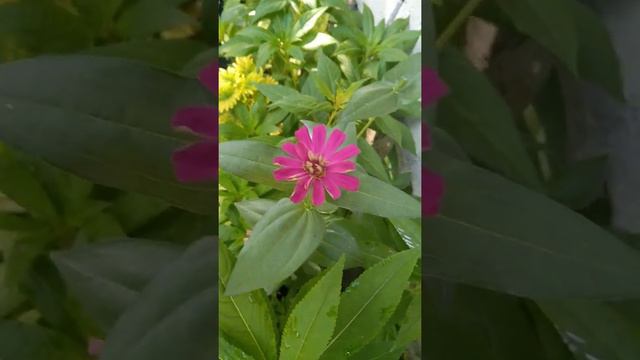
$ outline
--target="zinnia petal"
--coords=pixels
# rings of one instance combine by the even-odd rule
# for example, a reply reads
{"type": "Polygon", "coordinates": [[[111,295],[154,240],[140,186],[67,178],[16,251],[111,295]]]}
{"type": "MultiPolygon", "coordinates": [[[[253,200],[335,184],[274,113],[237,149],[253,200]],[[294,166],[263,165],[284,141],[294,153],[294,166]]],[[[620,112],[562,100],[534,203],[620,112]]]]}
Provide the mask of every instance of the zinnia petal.
{"type": "Polygon", "coordinates": [[[444,182],[442,178],[428,170],[423,168],[422,173],[422,212],[423,216],[433,216],[439,212],[440,205],[444,192],[444,182]]]}
{"type": "Polygon", "coordinates": [[[283,151],[290,155],[291,157],[299,159],[303,161],[307,159],[307,154],[299,145],[299,144],[288,143],[284,143],[282,146],[283,151]]]}
{"type": "Polygon", "coordinates": [[[216,94],[218,87],[218,66],[217,62],[213,62],[213,63],[203,69],[199,74],[199,79],[203,85],[209,89],[212,93],[216,94]]]}
{"type": "Polygon", "coordinates": [[[216,109],[212,107],[186,107],[178,110],[172,120],[172,126],[179,128],[185,128],[197,134],[212,138],[217,139],[218,133],[217,119],[218,113],[216,109]]]}
{"type": "Polygon", "coordinates": [[[199,142],[174,152],[172,159],[177,179],[183,182],[195,182],[215,179],[217,175],[218,159],[218,144],[214,141],[209,141],[205,142],[199,142]]]}
{"type": "Polygon", "coordinates": [[[275,157],[273,161],[275,165],[280,165],[284,167],[293,167],[302,168],[303,164],[303,161],[299,159],[281,156],[277,157],[275,157]]]}
{"type": "Polygon", "coordinates": [[[300,168],[291,168],[287,167],[278,169],[273,172],[274,178],[279,181],[283,181],[294,180],[298,179],[306,175],[305,171],[300,168]]]}
{"type": "Polygon", "coordinates": [[[313,131],[311,147],[312,152],[316,154],[321,154],[324,148],[326,136],[326,126],[322,124],[314,127],[313,131]]]}
{"type": "Polygon", "coordinates": [[[422,73],[422,105],[426,107],[429,106],[437,101],[442,97],[448,93],[448,88],[446,84],[440,79],[438,75],[433,69],[427,68],[423,68],[422,73]]]}
{"type": "Polygon", "coordinates": [[[302,201],[306,196],[308,192],[308,189],[309,177],[301,179],[297,182],[291,197],[290,197],[293,203],[298,203],[302,201]]]}
{"type": "Polygon", "coordinates": [[[355,144],[349,144],[342,149],[332,154],[327,154],[327,160],[330,162],[338,162],[343,161],[356,156],[361,152],[355,144]]]}
{"type": "Polygon", "coordinates": [[[329,194],[334,200],[338,199],[341,195],[341,193],[340,189],[336,183],[330,178],[332,177],[325,177],[322,181],[325,188],[329,194]]]}
{"type": "Polygon", "coordinates": [[[359,179],[353,176],[342,174],[332,174],[326,177],[334,181],[336,185],[348,191],[358,191],[359,185],[359,179]]]}
{"type": "Polygon", "coordinates": [[[349,172],[355,170],[356,167],[354,162],[350,161],[343,161],[341,162],[333,163],[328,166],[327,168],[327,172],[330,173],[344,173],[349,172]]]}
{"type": "Polygon", "coordinates": [[[304,126],[300,127],[295,133],[295,136],[298,141],[298,143],[304,145],[308,151],[312,149],[312,142],[308,129],[304,126]]]}
{"type": "Polygon", "coordinates": [[[324,154],[331,154],[337,151],[338,148],[342,145],[346,138],[346,134],[342,131],[336,128],[332,131],[326,144],[324,150],[324,154]]]}
{"type": "Polygon", "coordinates": [[[313,188],[312,199],[312,203],[314,206],[318,206],[322,205],[325,201],[325,198],[324,187],[321,181],[319,180],[315,180],[312,184],[313,188]]]}

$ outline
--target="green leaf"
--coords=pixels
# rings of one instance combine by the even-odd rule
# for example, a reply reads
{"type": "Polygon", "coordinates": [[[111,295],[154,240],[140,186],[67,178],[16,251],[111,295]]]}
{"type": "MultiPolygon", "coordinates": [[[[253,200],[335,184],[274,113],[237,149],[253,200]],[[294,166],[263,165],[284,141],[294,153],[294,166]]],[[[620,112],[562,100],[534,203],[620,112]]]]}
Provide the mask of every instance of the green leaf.
{"type": "Polygon", "coordinates": [[[279,360],[314,360],[319,359],[326,345],[332,336],[337,316],[340,297],[342,274],[344,263],[344,256],[324,274],[296,305],[287,320],[283,333],[279,360]]]}
{"type": "Polygon", "coordinates": [[[389,220],[405,244],[409,248],[416,248],[420,249],[422,244],[422,239],[421,224],[419,220],[413,219],[403,219],[391,218],[389,220]]]}
{"type": "Polygon", "coordinates": [[[298,29],[295,34],[295,38],[301,38],[314,28],[321,16],[327,11],[328,7],[324,6],[310,10],[302,15],[298,23],[299,24],[294,25],[294,29],[298,29]]]}
{"type": "Polygon", "coordinates": [[[571,300],[573,301],[541,301],[537,302],[545,314],[551,319],[573,351],[577,359],[610,359],[629,360],[636,359],[640,353],[640,333],[638,333],[638,323],[608,304],[589,301],[571,300]]]}
{"type": "Polygon", "coordinates": [[[408,250],[390,256],[367,270],[351,284],[341,297],[334,337],[323,354],[321,359],[335,359],[347,357],[371,341],[382,328],[393,313],[400,300],[401,296],[407,285],[409,277],[420,255],[418,250],[408,250]]]}
{"type": "Polygon", "coordinates": [[[358,120],[367,119],[371,117],[377,117],[395,112],[399,107],[399,98],[394,88],[394,84],[383,82],[376,82],[358,89],[353,95],[346,107],[340,113],[338,120],[339,123],[346,123],[358,120]]]}
{"type": "Polygon", "coordinates": [[[156,0],[139,0],[125,10],[119,17],[117,21],[116,28],[120,34],[134,38],[140,38],[147,37],[161,31],[185,25],[192,25],[196,24],[195,19],[178,8],[182,1],[171,1],[159,2],[156,0]]]}
{"type": "Polygon", "coordinates": [[[225,295],[233,295],[261,288],[271,288],[295,272],[309,257],[317,248],[325,232],[325,224],[323,218],[314,210],[308,210],[301,204],[294,204],[287,198],[283,198],[258,221],[245,245],[238,256],[238,260],[230,276],[225,295]]]}
{"type": "Polygon", "coordinates": [[[253,200],[248,200],[234,203],[240,214],[251,226],[255,226],[256,224],[265,213],[276,204],[276,201],[267,199],[257,199],[253,200]]]}
{"type": "Polygon", "coordinates": [[[208,48],[203,43],[191,40],[170,40],[147,39],[143,40],[136,40],[91,48],[83,52],[84,54],[102,56],[122,58],[141,61],[160,68],[177,72],[183,68],[187,63],[200,53],[204,52],[208,48]]]}
{"type": "Polygon", "coordinates": [[[422,315],[422,301],[421,292],[416,292],[413,296],[402,321],[393,347],[397,349],[403,349],[412,342],[421,340],[421,326],[423,318],[422,315]]]}
{"type": "Polygon", "coordinates": [[[621,101],[625,101],[624,88],[624,81],[622,75],[620,62],[608,30],[600,17],[592,10],[587,6],[575,1],[571,1],[572,13],[575,18],[579,40],[578,59],[578,72],[579,76],[598,85],[621,101]]]}
{"type": "Polygon", "coordinates": [[[238,141],[227,141],[219,145],[219,163],[222,170],[250,181],[269,186],[278,189],[284,190],[293,188],[290,183],[278,182],[273,178],[273,171],[278,168],[273,164],[273,157],[283,154],[278,148],[261,142],[248,140],[240,140],[238,141]]]}
{"type": "Polygon", "coordinates": [[[303,45],[302,48],[306,50],[315,50],[320,48],[326,46],[333,44],[337,44],[339,42],[335,38],[330,35],[325,33],[319,32],[313,39],[303,45]]]}
{"type": "Polygon", "coordinates": [[[579,40],[574,18],[572,0],[523,0],[519,1],[505,0],[496,0],[497,4],[511,19],[516,27],[522,32],[532,37],[556,55],[572,72],[577,72],[579,40]]]}
{"type": "Polygon", "coordinates": [[[317,250],[312,256],[310,260],[319,265],[327,267],[334,265],[342,255],[346,257],[344,267],[348,269],[364,265],[363,255],[354,236],[337,221],[332,223],[328,226],[323,239],[317,250]]]}
{"type": "Polygon", "coordinates": [[[358,157],[357,162],[364,167],[365,170],[370,174],[381,180],[388,182],[389,178],[382,160],[373,147],[364,140],[359,138],[358,142],[358,146],[361,151],[358,157]]]}
{"type": "MultiPolygon", "coordinates": [[[[52,1],[32,0],[22,0],[20,1],[4,1],[0,6],[0,62],[9,61],[49,52],[69,52],[90,46],[94,34],[88,25],[84,23],[82,17],[72,13],[52,1]]],[[[101,5],[93,4],[94,8],[101,5]]]]}
{"type": "Polygon", "coordinates": [[[451,94],[443,99],[438,105],[438,125],[459,141],[468,153],[489,167],[502,173],[510,178],[534,188],[542,188],[536,169],[527,152],[509,108],[492,85],[484,75],[471,66],[462,54],[452,49],[447,49],[441,53],[440,62],[440,74],[451,88],[451,94]]]}
{"type": "Polygon", "coordinates": [[[406,125],[389,115],[384,115],[375,119],[375,124],[382,132],[388,136],[404,149],[414,154],[416,153],[415,143],[410,129],[406,125]]]}
{"type": "Polygon", "coordinates": [[[256,84],[257,89],[272,102],[272,107],[277,107],[292,113],[306,114],[317,111],[330,108],[330,104],[326,102],[321,102],[311,96],[302,94],[294,89],[280,85],[262,84],[256,84]]]}
{"type": "Polygon", "coordinates": [[[403,356],[404,349],[394,349],[394,343],[390,341],[375,341],[368,344],[357,352],[356,354],[347,358],[350,360],[397,360],[403,356]]]}
{"type": "Polygon", "coordinates": [[[30,325],[16,321],[4,320],[0,322],[0,358],[10,360],[80,360],[87,359],[80,344],[75,343],[64,335],[36,325],[30,325]]]}
{"type": "Polygon", "coordinates": [[[325,88],[329,89],[329,94],[324,94],[328,98],[333,99],[336,94],[336,90],[338,82],[341,78],[341,73],[340,69],[336,63],[335,63],[321,51],[319,51],[318,54],[317,78],[316,85],[320,84],[323,86],[318,86],[319,89],[325,88]]]}
{"type": "Polygon", "coordinates": [[[127,309],[108,335],[101,360],[147,360],[164,358],[179,359],[210,360],[217,355],[217,341],[210,331],[216,327],[218,311],[216,302],[217,288],[215,276],[217,264],[216,241],[211,238],[205,238],[190,246],[183,255],[162,271],[144,288],[138,301],[127,309]]]}
{"type": "Polygon", "coordinates": [[[69,290],[81,304],[86,312],[99,324],[103,330],[108,331],[124,311],[139,298],[140,292],[153,277],[180,255],[181,249],[173,244],[154,241],[124,239],[81,246],[71,249],[52,253],[51,258],[62,275],[69,290]]]}
{"type": "Polygon", "coordinates": [[[170,120],[176,110],[182,107],[212,102],[198,82],[122,59],[83,56],[43,57],[0,65],[0,140],[31,155],[40,157],[54,165],[100,184],[161,198],[173,205],[203,214],[215,213],[214,201],[217,191],[214,186],[184,184],[176,180],[170,159],[174,150],[189,143],[171,128],[170,120]],[[59,91],[61,83],[65,83],[65,91],[59,91]]]}
{"type": "Polygon", "coordinates": [[[409,57],[405,52],[399,49],[395,48],[382,48],[378,53],[380,60],[387,62],[400,62],[405,60],[409,57]]]}
{"type": "Polygon", "coordinates": [[[238,359],[251,360],[255,359],[246,354],[246,353],[230,344],[224,337],[220,336],[219,339],[219,347],[218,360],[234,360],[238,359]]]}
{"type": "Polygon", "coordinates": [[[363,14],[362,19],[362,25],[363,31],[365,35],[367,38],[371,38],[373,33],[374,25],[374,20],[372,12],[368,5],[364,4],[364,7],[362,13],[363,14]]]}
{"type": "Polygon", "coordinates": [[[288,0],[264,0],[259,2],[259,4],[255,10],[256,12],[252,20],[255,22],[270,14],[283,9],[287,4],[288,0]]]}
{"type": "Polygon", "coordinates": [[[640,271],[640,257],[620,240],[582,216],[541,195],[473,165],[430,151],[424,155],[429,168],[443,177],[447,188],[440,213],[434,217],[425,219],[423,225],[428,231],[430,240],[422,245],[429,257],[423,270],[424,276],[442,278],[525,297],[546,298],[578,297],[599,299],[637,297],[640,293],[640,280],[632,275],[640,271]]]}
{"type": "MultiPolygon", "coordinates": [[[[517,359],[522,360],[559,359],[545,356],[531,316],[522,300],[514,297],[468,286],[452,284],[435,279],[428,279],[424,292],[424,306],[421,313],[424,321],[422,346],[424,358],[455,360],[469,360],[469,349],[473,349],[473,360],[508,360],[517,359]]],[[[569,360],[574,358],[565,358],[561,360],[569,360]]]]}
{"type": "Polygon", "coordinates": [[[358,192],[344,192],[340,198],[335,200],[335,204],[339,206],[353,211],[371,214],[383,217],[406,218],[419,218],[421,215],[421,206],[419,202],[408,194],[389,184],[370,176],[356,173],[360,181],[360,186],[358,192]]]}
{"type": "Polygon", "coordinates": [[[219,262],[218,284],[220,293],[218,310],[219,314],[219,329],[231,342],[256,359],[269,360],[276,358],[276,335],[270,306],[263,289],[256,290],[250,293],[232,296],[224,296],[228,282],[235,260],[224,244],[219,243],[219,262]]]}
{"type": "Polygon", "coordinates": [[[19,205],[29,211],[31,215],[48,221],[55,222],[58,217],[57,212],[49,196],[28,164],[16,158],[10,150],[0,143],[0,190],[19,205]]]}

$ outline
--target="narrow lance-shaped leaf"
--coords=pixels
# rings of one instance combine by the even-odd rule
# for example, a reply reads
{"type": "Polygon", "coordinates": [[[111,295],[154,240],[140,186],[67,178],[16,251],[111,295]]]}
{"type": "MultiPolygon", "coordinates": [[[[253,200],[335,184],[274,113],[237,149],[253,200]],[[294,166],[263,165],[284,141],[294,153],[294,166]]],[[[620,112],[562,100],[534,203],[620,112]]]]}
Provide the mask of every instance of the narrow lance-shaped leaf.
{"type": "Polygon", "coordinates": [[[348,357],[372,340],[382,328],[394,311],[400,300],[401,296],[407,285],[409,277],[417,261],[420,254],[418,250],[408,250],[390,256],[367,270],[357,279],[353,282],[342,296],[340,304],[334,337],[323,354],[321,359],[338,359],[348,357]]]}
{"type": "Polygon", "coordinates": [[[219,247],[219,262],[218,282],[220,294],[218,311],[219,315],[219,331],[226,336],[232,344],[256,359],[267,360],[276,358],[276,337],[272,315],[269,303],[263,290],[259,289],[249,293],[233,296],[223,296],[227,288],[229,276],[235,261],[233,256],[221,241],[219,247]]]}
{"type": "Polygon", "coordinates": [[[423,225],[430,237],[423,245],[429,257],[423,269],[424,276],[442,278],[521,296],[537,298],[560,298],[575,297],[603,299],[636,297],[640,295],[640,279],[634,275],[640,272],[640,256],[620,240],[582,216],[539,194],[482,169],[431,150],[425,154],[427,166],[444,177],[447,189],[440,213],[424,220],[423,225]]]}
{"type": "Polygon", "coordinates": [[[179,107],[213,103],[197,81],[185,78],[138,63],[121,59],[75,55],[63,57],[57,56],[43,57],[0,65],[0,140],[31,155],[40,157],[52,164],[100,184],[163,198],[173,205],[204,214],[213,214],[216,208],[212,204],[216,196],[216,186],[179,183],[175,177],[171,161],[172,152],[190,142],[170,128],[170,120],[179,107]],[[65,84],[63,92],[59,84],[65,84]]]}
{"type": "Polygon", "coordinates": [[[289,316],[285,325],[281,343],[280,355],[279,360],[314,360],[319,359],[321,354],[333,333],[339,304],[344,257],[341,257],[338,262],[325,273],[296,305],[289,316]]]}

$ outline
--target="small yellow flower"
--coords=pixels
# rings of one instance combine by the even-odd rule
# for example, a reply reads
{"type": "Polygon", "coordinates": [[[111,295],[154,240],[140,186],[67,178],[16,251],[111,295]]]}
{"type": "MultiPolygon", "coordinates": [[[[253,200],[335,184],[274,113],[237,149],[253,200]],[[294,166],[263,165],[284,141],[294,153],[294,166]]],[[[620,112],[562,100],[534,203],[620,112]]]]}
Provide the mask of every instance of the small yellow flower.
{"type": "Polygon", "coordinates": [[[219,111],[223,113],[233,109],[238,102],[251,103],[257,91],[255,83],[278,84],[275,80],[269,76],[264,74],[263,69],[257,68],[251,56],[237,57],[233,64],[225,69],[221,69],[219,75],[219,111]]]}

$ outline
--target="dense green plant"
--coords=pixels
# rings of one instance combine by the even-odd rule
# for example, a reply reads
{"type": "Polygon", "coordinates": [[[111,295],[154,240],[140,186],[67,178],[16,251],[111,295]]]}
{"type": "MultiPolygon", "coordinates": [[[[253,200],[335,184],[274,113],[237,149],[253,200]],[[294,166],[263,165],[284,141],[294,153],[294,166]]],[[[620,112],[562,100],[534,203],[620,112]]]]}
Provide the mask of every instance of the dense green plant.
{"type": "Polygon", "coordinates": [[[228,0],[220,17],[221,56],[227,60],[220,76],[220,227],[221,253],[220,276],[220,343],[228,359],[235,359],[240,351],[256,359],[349,359],[396,358],[409,351],[408,346],[420,339],[420,272],[415,266],[420,256],[420,202],[412,196],[410,173],[402,167],[407,152],[415,156],[417,148],[410,129],[400,120],[407,116],[420,117],[421,54],[410,54],[421,33],[409,30],[407,19],[375,23],[369,7],[359,14],[341,1],[272,1],[249,3],[228,0]],[[277,162],[285,143],[302,140],[298,130],[309,131],[317,126],[326,127],[328,132],[345,132],[347,145],[360,148],[354,175],[359,180],[359,189],[343,190],[338,199],[328,197],[319,205],[314,191],[313,201],[294,203],[288,199],[294,186],[278,178],[277,162]]]}

